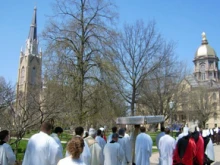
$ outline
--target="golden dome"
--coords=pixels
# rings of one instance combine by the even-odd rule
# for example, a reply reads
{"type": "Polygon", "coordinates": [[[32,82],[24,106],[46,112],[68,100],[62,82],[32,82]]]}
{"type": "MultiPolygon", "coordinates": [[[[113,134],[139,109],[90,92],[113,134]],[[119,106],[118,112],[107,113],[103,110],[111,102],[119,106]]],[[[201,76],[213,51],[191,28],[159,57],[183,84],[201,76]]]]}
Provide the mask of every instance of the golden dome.
{"type": "Polygon", "coordinates": [[[202,36],[202,43],[201,45],[197,50],[195,54],[195,57],[209,56],[213,56],[216,57],[216,55],[215,51],[212,47],[208,45],[208,41],[207,40],[206,35],[203,31],[202,36]]]}

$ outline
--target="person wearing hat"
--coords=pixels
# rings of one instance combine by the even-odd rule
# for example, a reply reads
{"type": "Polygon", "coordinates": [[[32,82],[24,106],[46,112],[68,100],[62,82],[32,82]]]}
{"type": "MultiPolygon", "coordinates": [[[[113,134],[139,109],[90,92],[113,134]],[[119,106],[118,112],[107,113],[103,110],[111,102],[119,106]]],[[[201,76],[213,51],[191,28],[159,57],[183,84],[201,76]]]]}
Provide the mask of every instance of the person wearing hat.
{"type": "Polygon", "coordinates": [[[124,160],[124,153],[122,148],[118,142],[118,137],[119,137],[117,133],[113,133],[112,136],[112,140],[108,143],[105,145],[103,153],[104,153],[104,165],[122,165],[122,161],[124,160]]]}
{"type": "Polygon", "coordinates": [[[101,147],[99,145],[95,139],[96,135],[96,130],[94,128],[90,128],[89,131],[89,136],[83,140],[85,140],[85,141],[88,145],[90,150],[91,156],[91,165],[102,165],[104,159],[103,156],[101,147]]]}
{"type": "Polygon", "coordinates": [[[204,141],[204,152],[205,150],[204,157],[204,165],[209,165],[213,162],[215,161],[215,157],[213,144],[211,139],[209,135],[209,130],[204,130],[203,129],[202,134],[204,141]]]}
{"type": "Polygon", "coordinates": [[[185,133],[183,137],[178,140],[176,147],[174,151],[173,158],[173,165],[178,165],[182,163],[184,165],[193,165],[193,160],[195,159],[196,155],[196,145],[194,140],[189,133],[185,133]]]}
{"type": "Polygon", "coordinates": [[[177,138],[176,139],[176,143],[179,142],[177,141],[183,137],[188,135],[189,128],[188,127],[184,127],[183,130],[183,132],[179,134],[177,138]]]}
{"type": "Polygon", "coordinates": [[[204,161],[204,141],[201,135],[200,135],[198,126],[194,125],[193,124],[190,128],[191,135],[195,142],[196,146],[196,156],[194,160],[194,165],[203,165],[204,161]]]}
{"type": "Polygon", "coordinates": [[[173,158],[173,154],[176,144],[176,142],[174,138],[169,135],[170,134],[170,130],[169,128],[165,128],[165,135],[160,138],[158,146],[160,153],[159,151],[160,155],[159,161],[160,163],[158,164],[163,165],[172,165],[173,161],[172,156],[173,158]]]}

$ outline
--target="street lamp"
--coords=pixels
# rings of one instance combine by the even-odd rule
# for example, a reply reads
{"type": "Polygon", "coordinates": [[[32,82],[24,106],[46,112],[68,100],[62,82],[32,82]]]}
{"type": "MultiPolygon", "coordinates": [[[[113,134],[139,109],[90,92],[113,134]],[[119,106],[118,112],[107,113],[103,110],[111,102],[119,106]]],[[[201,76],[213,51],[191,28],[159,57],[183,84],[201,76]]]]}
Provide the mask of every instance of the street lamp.
{"type": "MultiPolygon", "coordinates": [[[[172,128],[172,111],[174,104],[174,102],[172,101],[169,102],[170,114],[170,120],[171,130],[172,128]]],[[[172,131],[173,133],[173,130],[172,131]]]]}

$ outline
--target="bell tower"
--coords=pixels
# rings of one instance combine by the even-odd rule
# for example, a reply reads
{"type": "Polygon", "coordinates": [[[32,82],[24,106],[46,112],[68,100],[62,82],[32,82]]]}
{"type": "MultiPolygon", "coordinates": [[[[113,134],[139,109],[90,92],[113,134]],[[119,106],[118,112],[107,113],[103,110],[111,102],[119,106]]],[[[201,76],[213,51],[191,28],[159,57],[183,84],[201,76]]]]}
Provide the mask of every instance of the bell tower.
{"type": "Polygon", "coordinates": [[[26,41],[25,49],[24,52],[21,48],[20,55],[17,83],[16,96],[17,94],[16,99],[18,100],[25,97],[26,99],[29,98],[30,93],[31,94],[36,94],[34,95],[40,98],[40,94],[42,83],[41,75],[42,65],[42,54],[41,49],[39,52],[38,49],[37,26],[37,9],[35,6],[28,37],[26,41]]]}
{"type": "Polygon", "coordinates": [[[215,51],[208,43],[208,41],[205,33],[203,31],[202,36],[202,41],[201,45],[197,50],[195,54],[195,57],[193,61],[194,63],[194,74],[195,78],[199,81],[211,81],[209,80],[219,81],[219,73],[218,62],[219,60],[215,51]]]}

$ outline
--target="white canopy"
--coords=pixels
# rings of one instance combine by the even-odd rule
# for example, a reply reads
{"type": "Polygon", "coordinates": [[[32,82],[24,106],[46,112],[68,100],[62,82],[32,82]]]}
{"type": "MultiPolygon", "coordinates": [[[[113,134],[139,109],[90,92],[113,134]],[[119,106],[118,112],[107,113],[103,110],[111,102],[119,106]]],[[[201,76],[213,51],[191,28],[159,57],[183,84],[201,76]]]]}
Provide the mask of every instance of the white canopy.
{"type": "Polygon", "coordinates": [[[156,116],[137,116],[121,117],[117,118],[116,123],[117,124],[135,125],[146,124],[159,123],[164,122],[164,117],[163,115],[160,115],[156,116]]]}

